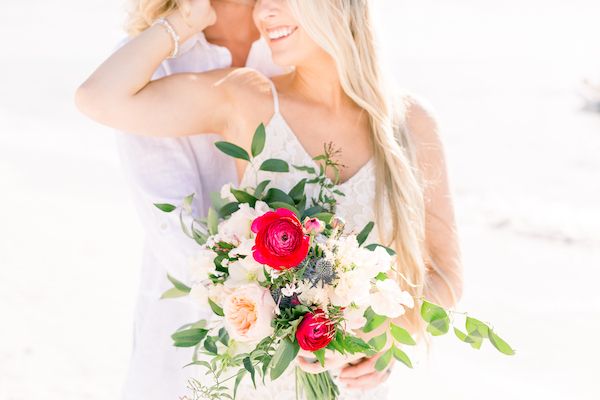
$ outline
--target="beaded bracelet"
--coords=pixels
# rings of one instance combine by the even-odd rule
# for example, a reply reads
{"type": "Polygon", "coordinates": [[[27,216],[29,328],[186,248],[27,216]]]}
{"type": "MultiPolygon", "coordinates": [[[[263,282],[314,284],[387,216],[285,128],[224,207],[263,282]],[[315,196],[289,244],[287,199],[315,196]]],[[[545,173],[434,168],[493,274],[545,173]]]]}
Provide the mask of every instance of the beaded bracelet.
{"type": "Polygon", "coordinates": [[[179,42],[180,38],[176,32],[171,24],[164,18],[158,18],[152,25],[159,25],[163,26],[171,37],[174,44],[174,48],[169,58],[174,58],[178,56],[180,46],[179,42]]]}

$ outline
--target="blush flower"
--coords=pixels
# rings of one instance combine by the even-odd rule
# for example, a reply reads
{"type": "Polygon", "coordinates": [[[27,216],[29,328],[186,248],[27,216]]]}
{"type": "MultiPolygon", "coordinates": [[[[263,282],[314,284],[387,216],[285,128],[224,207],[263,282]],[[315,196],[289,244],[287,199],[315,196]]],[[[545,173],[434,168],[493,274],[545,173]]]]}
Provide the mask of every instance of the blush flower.
{"type": "Polygon", "coordinates": [[[311,351],[315,351],[325,347],[331,342],[335,334],[335,328],[333,324],[321,309],[317,309],[314,313],[309,313],[305,314],[296,331],[296,338],[300,347],[304,350],[311,351]]]}
{"type": "Polygon", "coordinates": [[[276,270],[282,270],[289,269],[296,266],[302,262],[308,253],[310,242],[310,237],[305,234],[301,223],[293,212],[284,208],[280,208],[275,211],[270,211],[259,217],[254,220],[251,227],[252,231],[256,234],[255,244],[253,247],[253,257],[259,263],[268,265],[276,270]]]}
{"type": "Polygon", "coordinates": [[[271,325],[274,315],[276,305],[269,291],[256,284],[248,284],[237,288],[230,293],[224,300],[223,308],[225,323],[225,327],[231,338],[240,342],[254,342],[259,341],[273,333],[273,329],[271,325]]]}

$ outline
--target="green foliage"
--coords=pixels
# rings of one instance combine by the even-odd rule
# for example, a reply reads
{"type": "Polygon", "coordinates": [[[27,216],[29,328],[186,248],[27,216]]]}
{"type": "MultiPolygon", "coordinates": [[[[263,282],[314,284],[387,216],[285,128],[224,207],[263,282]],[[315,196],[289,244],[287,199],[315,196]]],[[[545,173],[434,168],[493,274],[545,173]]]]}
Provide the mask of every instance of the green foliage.
{"type": "Polygon", "coordinates": [[[236,202],[232,202],[225,204],[219,211],[219,217],[224,219],[228,217],[239,209],[239,204],[236,202]]]}
{"type": "Polygon", "coordinates": [[[376,352],[378,352],[382,350],[385,346],[387,341],[387,335],[385,332],[380,335],[376,336],[369,340],[369,345],[371,345],[376,352]]]}
{"type": "Polygon", "coordinates": [[[171,204],[165,203],[154,203],[155,208],[156,207],[160,210],[164,212],[169,213],[175,210],[177,207],[171,204]]]}
{"type": "Polygon", "coordinates": [[[190,293],[191,289],[191,288],[179,281],[170,275],[168,273],[167,276],[168,280],[172,283],[175,288],[182,292],[189,293],[190,293]]]}
{"type": "Polygon", "coordinates": [[[315,351],[313,351],[313,353],[319,362],[322,367],[325,367],[325,349],[319,349],[315,351]]]}
{"type": "Polygon", "coordinates": [[[401,362],[410,368],[413,368],[412,362],[406,353],[400,349],[394,346],[392,347],[393,351],[393,355],[395,359],[401,362]]]}
{"type": "Polygon", "coordinates": [[[255,375],[255,368],[251,361],[250,357],[245,357],[243,360],[243,364],[245,369],[250,373],[252,382],[254,386],[254,388],[256,388],[255,375]]]}
{"type": "Polygon", "coordinates": [[[366,224],[366,225],[357,236],[357,239],[359,246],[363,244],[371,232],[374,226],[374,222],[370,221],[370,222],[366,224]]]}
{"type": "Polygon", "coordinates": [[[183,291],[182,291],[175,287],[172,287],[166,291],[161,295],[160,299],[171,299],[186,296],[190,293],[183,291]]]}
{"type": "Polygon", "coordinates": [[[376,329],[380,326],[387,321],[387,317],[378,315],[373,311],[371,307],[368,307],[364,314],[364,316],[367,320],[366,324],[362,329],[363,332],[368,333],[376,329]]]}
{"type": "Polygon", "coordinates": [[[394,353],[394,349],[393,347],[389,349],[378,358],[375,364],[375,369],[380,372],[386,369],[389,364],[390,363],[394,353]]]}
{"type": "Polygon", "coordinates": [[[252,142],[251,147],[251,152],[253,157],[258,156],[263,150],[265,145],[266,139],[266,133],[264,124],[261,123],[255,131],[252,142]]]}
{"type": "Polygon", "coordinates": [[[173,340],[173,345],[177,347],[193,347],[197,345],[207,336],[208,330],[200,328],[193,328],[189,329],[178,331],[171,335],[171,337],[173,340]]]}
{"type": "Polygon", "coordinates": [[[232,157],[243,160],[250,161],[250,157],[246,150],[232,143],[223,141],[215,142],[215,146],[224,153],[232,157]]]}
{"type": "Polygon", "coordinates": [[[396,255],[396,252],[392,249],[388,247],[378,244],[370,244],[366,246],[365,247],[365,248],[371,251],[374,251],[377,247],[381,247],[385,249],[391,257],[396,255]]]}
{"type": "Polygon", "coordinates": [[[437,305],[430,302],[424,300],[422,304],[420,312],[422,317],[425,322],[428,322],[427,331],[434,336],[439,336],[444,334],[448,332],[450,324],[450,320],[448,315],[446,311],[441,307],[437,305]]]}
{"type": "Polygon", "coordinates": [[[231,188],[231,192],[236,199],[239,203],[247,203],[252,207],[254,207],[257,200],[258,199],[247,192],[243,190],[239,190],[237,189],[231,188]]]}
{"type": "Polygon", "coordinates": [[[209,298],[208,301],[209,305],[214,313],[218,316],[219,316],[223,317],[224,315],[223,309],[213,301],[209,298]]]}
{"type": "Polygon", "coordinates": [[[399,343],[407,345],[416,345],[415,341],[409,332],[405,329],[392,323],[390,326],[391,336],[399,343]]]}
{"type": "Polygon", "coordinates": [[[219,219],[218,213],[211,206],[208,211],[207,221],[208,229],[210,235],[215,235],[217,232],[217,230],[219,219]]]}
{"type": "Polygon", "coordinates": [[[295,358],[299,350],[299,346],[297,342],[293,341],[286,337],[281,341],[277,350],[273,356],[271,363],[272,365],[270,374],[271,380],[274,380],[281,376],[295,358]]]}
{"type": "Polygon", "coordinates": [[[265,180],[261,182],[260,182],[255,189],[254,194],[255,197],[257,198],[261,198],[264,191],[271,181],[269,180],[265,180]]]}
{"type": "Polygon", "coordinates": [[[509,355],[513,355],[516,353],[515,352],[508,343],[507,343],[501,338],[492,330],[490,328],[489,333],[489,339],[493,346],[499,351],[504,354],[509,355]]]}
{"type": "Polygon", "coordinates": [[[289,166],[287,162],[283,160],[277,159],[268,159],[263,162],[259,168],[259,170],[263,171],[276,172],[285,173],[289,172],[289,166]]]}

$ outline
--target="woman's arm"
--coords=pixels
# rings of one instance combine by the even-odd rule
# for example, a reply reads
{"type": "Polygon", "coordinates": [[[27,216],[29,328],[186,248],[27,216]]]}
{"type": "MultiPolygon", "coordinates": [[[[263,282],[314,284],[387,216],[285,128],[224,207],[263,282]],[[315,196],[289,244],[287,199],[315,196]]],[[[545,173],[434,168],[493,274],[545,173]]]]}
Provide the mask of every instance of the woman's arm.
{"type": "MultiPolygon", "coordinates": [[[[170,55],[173,50],[173,41],[164,27],[155,25],[145,31],[110,56],[78,89],[76,95],[76,103],[81,111],[96,121],[126,132],[156,136],[177,136],[210,132],[222,132],[227,123],[231,98],[225,78],[230,72],[226,70],[214,71],[202,74],[177,74],[151,82],[152,75],[164,59],[170,55]]],[[[181,43],[214,22],[214,13],[208,0],[191,0],[189,15],[184,18],[179,10],[167,18],[180,37],[181,43]]]]}
{"type": "Polygon", "coordinates": [[[415,144],[417,161],[425,182],[425,192],[426,224],[425,228],[426,242],[429,258],[425,263],[428,269],[426,278],[425,297],[443,306],[448,307],[454,306],[462,294],[462,268],[459,245],[455,222],[454,211],[449,186],[443,146],[438,135],[438,126],[432,115],[413,99],[409,99],[406,122],[408,129],[415,144]]]}

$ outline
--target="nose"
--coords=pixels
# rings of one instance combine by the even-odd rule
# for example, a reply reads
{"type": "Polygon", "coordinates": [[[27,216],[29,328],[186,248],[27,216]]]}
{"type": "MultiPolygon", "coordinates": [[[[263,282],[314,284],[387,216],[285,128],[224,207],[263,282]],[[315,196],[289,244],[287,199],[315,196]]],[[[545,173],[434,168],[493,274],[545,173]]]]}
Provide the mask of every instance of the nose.
{"type": "Polygon", "coordinates": [[[277,15],[280,5],[281,0],[258,0],[255,7],[254,11],[255,15],[259,21],[268,21],[272,19],[277,15]]]}

